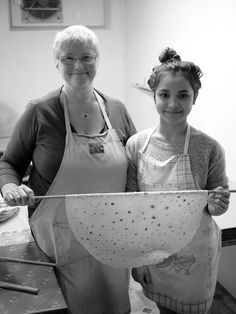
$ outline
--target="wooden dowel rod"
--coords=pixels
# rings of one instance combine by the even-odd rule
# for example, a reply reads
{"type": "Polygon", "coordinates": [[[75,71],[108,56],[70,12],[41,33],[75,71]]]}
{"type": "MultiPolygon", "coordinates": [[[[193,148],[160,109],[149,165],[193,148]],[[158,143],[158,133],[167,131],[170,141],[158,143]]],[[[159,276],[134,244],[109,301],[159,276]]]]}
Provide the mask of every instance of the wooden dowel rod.
{"type": "MultiPolygon", "coordinates": [[[[50,195],[40,196],[36,196],[33,198],[38,199],[47,199],[62,198],[67,198],[65,197],[70,196],[70,194],[66,195],[50,195]]],[[[222,190],[208,190],[209,193],[216,193],[222,190]]],[[[229,192],[232,193],[236,193],[236,189],[230,189],[229,192]]],[[[71,194],[71,196],[76,195],[80,195],[78,194],[71,194]]],[[[188,191],[191,192],[191,190],[188,191]]],[[[178,191],[173,191],[176,192],[178,191]]],[[[169,192],[168,190],[167,192],[169,192]]]]}
{"type": "MultiPolygon", "coordinates": [[[[208,190],[209,193],[218,193],[219,192],[223,190],[208,190]]],[[[229,189],[229,192],[232,193],[236,193],[236,190],[234,189],[229,189]]]]}
{"type": "Polygon", "coordinates": [[[0,262],[10,262],[21,263],[32,264],[46,266],[50,266],[55,267],[56,265],[55,263],[45,262],[37,261],[33,260],[29,260],[16,258],[4,257],[0,257],[0,262]]]}
{"type": "Polygon", "coordinates": [[[33,294],[35,295],[38,294],[39,290],[38,288],[34,288],[27,286],[25,286],[17,284],[1,281],[0,282],[0,288],[1,288],[17,291],[33,294]]]}
{"type": "Polygon", "coordinates": [[[35,199],[49,199],[52,198],[50,199],[57,198],[64,198],[68,195],[46,195],[44,196],[34,196],[35,199]]]}

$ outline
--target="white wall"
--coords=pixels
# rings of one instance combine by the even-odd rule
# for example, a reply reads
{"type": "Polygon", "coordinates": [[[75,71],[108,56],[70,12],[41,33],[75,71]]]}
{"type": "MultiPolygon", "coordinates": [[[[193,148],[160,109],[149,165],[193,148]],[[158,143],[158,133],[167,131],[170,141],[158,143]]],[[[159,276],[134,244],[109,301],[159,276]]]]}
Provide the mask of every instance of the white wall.
{"type": "MultiPolygon", "coordinates": [[[[0,124],[6,127],[0,127],[1,136],[5,136],[9,129],[6,125],[6,115],[12,127],[16,119],[11,116],[19,116],[23,111],[30,99],[38,97],[60,86],[62,82],[55,67],[52,52],[52,43],[57,30],[10,30],[9,11],[9,7],[8,0],[0,0],[0,36],[1,40],[0,59],[1,73],[0,96],[0,124]]],[[[100,41],[100,45],[101,55],[99,68],[95,83],[96,87],[101,89],[103,92],[124,100],[124,88],[123,84],[124,78],[124,68],[123,64],[124,56],[124,24],[123,20],[124,16],[124,0],[111,0],[111,28],[107,29],[94,29],[100,41]]]]}
{"type": "Polygon", "coordinates": [[[131,87],[131,83],[142,82],[144,78],[148,78],[151,70],[158,61],[160,51],[167,46],[173,47],[179,53],[183,59],[192,61],[199,65],[204,73],[202,80],[202,87],[196,104],[189,118],[191,124],[218,139],[226,151],[228,173],[231,180],[236,182],[236,142],[233,137],[236,132],[235,113],[236,102],[235,95],[235,76],[236,70],[235,53],[236,43],[235,39],[236,19],[236,0],[125,0],[125,18],[126,22],[125,43],[125,98],[139,130],[156,123],[157,118],[152,98],[131,87]]]}

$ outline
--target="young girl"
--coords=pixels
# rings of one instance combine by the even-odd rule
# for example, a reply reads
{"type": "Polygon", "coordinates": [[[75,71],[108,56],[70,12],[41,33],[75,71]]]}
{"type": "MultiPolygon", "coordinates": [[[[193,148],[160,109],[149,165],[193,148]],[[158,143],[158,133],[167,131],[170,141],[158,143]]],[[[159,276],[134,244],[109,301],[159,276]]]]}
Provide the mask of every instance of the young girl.
{"type": "Polygon", "coordinates": [[[189,125],[186,119],[196,101],[201,84],[200,79],[202,75],[201,69],[192,62],[182,61],[179,55],[172,49],[166,48],[159,57],[161,65],[154,67],[148,83],[153,92],[157,111],[160,118],[157,127],[139,132],[130,138],[127,143],[127,152],[129,160],[127,191],[152,191],[175,190],[214,190],[218,191],[209,194],[208,205],[205,209],[199,228],[192,241],[185,247],[159,264],[140,267],[132,270],[133,278],[140,283],[146,296],[157,303],[161,314],[168,313],[200,314],[207,313],[211,306],[215,289],[221,245],[221,232],[210,215],[222,215],[228,209],[229,199],[228,182],[225,172],[225,160],[223,150],[216,140],[189,125]]]}

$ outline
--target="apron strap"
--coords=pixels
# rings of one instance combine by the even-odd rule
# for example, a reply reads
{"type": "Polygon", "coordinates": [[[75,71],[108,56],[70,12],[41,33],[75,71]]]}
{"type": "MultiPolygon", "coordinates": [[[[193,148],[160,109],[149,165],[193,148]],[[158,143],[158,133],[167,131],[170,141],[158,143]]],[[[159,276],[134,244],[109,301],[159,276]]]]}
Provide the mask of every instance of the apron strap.
{"type": "MultiPolygon", "coordinates": [[[[188,154],[189,141],[190,137],[190,126],[188,123],[185,139],[184,150],[183,154],[185,155],[188,154]]],[[[156,127],[152,129],[151,129],[149,134],[148,135],[148,136],[145,141],[143,148],[141,149],[141,153],[145,153],[143,152],[145,151],[147,147],[151,137],[154,132],[156,131],[157,127],[156,127]]]]}
{"type": "Polygon", "coordinates": [[[112,129],[112,126],[106,112],[105,108],[104,101],[100,95],[94,90],[94,94],[99,105],[102,113],[106,124],[107,124],[108,129],[112,129]]]}
{"type": "Polygon", "coordinates": [[[190,126],[188,123],[186,134],[185,141],[184,150],[183,154],[185,155],[188,154],[188,150],[190,137],[190,126]]]}
{"type": "Polygon", "coordinates": [[[157,127],[153,128],[150,130],[150,132],[147,137],[144,144],[143,148],[141,149],[141,153],[145,153],[143,152],[145,151],[147,147],[151,137],[154,132],[156,131],[157,127]]]}
{"type": "Polygon", "coordinates": [[[66,128],[66,132],[72,134],[72,131],[70,126],[69,115],[68,109],[67,100],[65,93],[61,93],[62,103],[64,108],[65,122],[66,128]]]}

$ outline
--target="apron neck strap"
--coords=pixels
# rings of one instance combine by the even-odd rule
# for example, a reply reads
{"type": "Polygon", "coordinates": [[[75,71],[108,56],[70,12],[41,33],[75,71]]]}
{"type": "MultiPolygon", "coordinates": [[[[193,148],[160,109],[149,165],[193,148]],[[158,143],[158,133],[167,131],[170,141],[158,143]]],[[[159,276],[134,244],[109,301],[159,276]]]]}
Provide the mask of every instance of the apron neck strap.
{"type": "Polygon", "coordinates": [[[157,127],[153,128],[152,128],[149,133],[146,139],[143,147],[141,151],[141,153],[145,153],[143,152],[145,151],[147,147],[151,137],[154,132],[156,131],[157,127]]]}
{"type": "Polygon", "coordinates": [[[188,124],[185,138],[184,153],[183,151],[184,155],[188,154],[189,141],[190,137],[190,125],[188,124]]]}
{"type": "Polygon", "coordinates": [[[99,105],[104,119],[107,125],[108,129],[112,129],[112,126],[106,112],[105,108],[104,101],[100,95],[94,90],[94,94],[99,105]]]}
{"type": "MultiPolygon", "coordinates": [[[[190,126],[188,123],[185,139],[184,150],[183,154],[185,155],[188,154],[189,141],[190,137],[190,126]]],[[[149,133],[146,139],[143,147],[141,151],[141,153],[145,153],[143,152],[145,151],[147,147],[151,137],[154,132],[156,131],[157,127],[153,128],[152,128],[149,133]]]]}
{"type": "Polygon", "coordinates": [[[65,94],[66,93],[61,92],[60,97],[61,95],[61,99],[64,109],[65,121],[66,129],[67,133],[72,133],[72,131],[70,125],[69,116],[68,107],[67,98],[65,94]]]}

